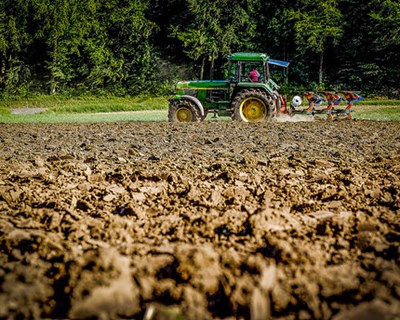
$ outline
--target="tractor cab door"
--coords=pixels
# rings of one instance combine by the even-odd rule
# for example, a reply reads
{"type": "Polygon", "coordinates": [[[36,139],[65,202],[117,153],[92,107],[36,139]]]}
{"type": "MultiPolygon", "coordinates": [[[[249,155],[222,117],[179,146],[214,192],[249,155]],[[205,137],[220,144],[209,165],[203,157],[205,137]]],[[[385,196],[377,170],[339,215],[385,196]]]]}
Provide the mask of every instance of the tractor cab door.
{"type": "Polygon", "coordinates": [[[241,69],[241,82],[248,82],[265,83],[265,74],[266,76],[265,64],[258,62],[243,62],[242,61],[240,71],[241,69]]]}
{"type": "Polygon", "coordinates": [[[231,64],[228,73],[228,81],[236,84],[246,82],[255,82],[266,83],[267,67],[265,63],[252,61],[240,61],[231,64]]]}

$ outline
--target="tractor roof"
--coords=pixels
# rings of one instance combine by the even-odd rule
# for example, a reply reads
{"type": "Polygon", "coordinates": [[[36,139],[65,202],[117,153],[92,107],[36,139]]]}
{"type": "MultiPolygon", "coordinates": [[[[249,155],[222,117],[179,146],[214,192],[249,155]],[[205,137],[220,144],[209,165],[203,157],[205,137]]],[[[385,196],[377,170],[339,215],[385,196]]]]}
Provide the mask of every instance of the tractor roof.
{"type": "Polygon", "coordinates": [[[267,62],[269,58],[269,56],[268,55],[264,53],[248,52],[237,52],[228,56],[228,60],[231,61],[246,61],[263,62],[267,62]]]}
{"type": "Polygon", "coordinates": [[[228,60],[231,61],[239,61],[260,62],[268,62],[268,64],[273,65],[279,66],[284,68],[288,68],[289,62],[274,59],[270,59],[270,58],[267,54],[263,53],[249,52],[237,52],[228,56],[228,60]]]}

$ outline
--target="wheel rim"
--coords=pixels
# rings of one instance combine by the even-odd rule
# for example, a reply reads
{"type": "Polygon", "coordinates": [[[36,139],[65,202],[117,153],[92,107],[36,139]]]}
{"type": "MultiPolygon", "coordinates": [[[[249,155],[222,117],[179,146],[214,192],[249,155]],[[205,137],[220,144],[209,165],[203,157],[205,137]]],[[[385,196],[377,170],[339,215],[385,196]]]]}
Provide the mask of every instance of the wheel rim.
{"type": "Polygon", "coordinates": [[[176,117],[179,122],[191,122],[193,118],[192,112],[187,108],[185,107],[181,107],[177,109],[176,113],[176,117]]]}
{"type": "Polygon", "coordinates": [[[248,121],[250,122],[264,120],[266,117],[267,113],[267,109],[265,103],[261,100],[257,98],[251,97],[244,100],[243,101],[240,105],[240,114],[242,118],[244,121],[248,121]]]}

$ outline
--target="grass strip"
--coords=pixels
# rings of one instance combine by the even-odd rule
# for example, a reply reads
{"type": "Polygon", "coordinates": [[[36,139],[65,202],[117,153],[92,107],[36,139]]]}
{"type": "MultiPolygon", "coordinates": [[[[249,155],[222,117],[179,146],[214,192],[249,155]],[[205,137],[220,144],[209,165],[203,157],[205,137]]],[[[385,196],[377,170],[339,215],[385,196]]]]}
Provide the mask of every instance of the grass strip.
{"type": "Polygon", "coordinates": [[[390,121],[400,121],[400,105],[394,106],[387,105],[379,106],[366,106],[358,105],[352,108],[356,112],[352,113],[354,118],[369,120],[390,121]]]}
{"type": "Polygon", "coordinates": [[[168,121],[167,110],[157,110],[159,111],[141,112],[128,112],[106,113],[88,113],[80,114],[76,113],[68,114],[45,114],[19,115],[0,115],[0,123],[87,123],[110,122],[125,122],[129,121],[131,122],[135,121],[140,122],[153,122],[168,121]]]}
{"type": "Polygon", "coordinates": [[[168,97],[131,97],[133,98],[107,97],[81,97],[68,99],[64,97],[52,96],[39,96],[38,97],[26,100],[12,100],[0,101],[0,114],[5,114],[9,113],[9,110],[15,108],[45,108],[47,109],[46,113],[64,114],[67,113],[85,113],[108,112],[136,111],[141,110],[160,110],[168,108],[168,97]]]}

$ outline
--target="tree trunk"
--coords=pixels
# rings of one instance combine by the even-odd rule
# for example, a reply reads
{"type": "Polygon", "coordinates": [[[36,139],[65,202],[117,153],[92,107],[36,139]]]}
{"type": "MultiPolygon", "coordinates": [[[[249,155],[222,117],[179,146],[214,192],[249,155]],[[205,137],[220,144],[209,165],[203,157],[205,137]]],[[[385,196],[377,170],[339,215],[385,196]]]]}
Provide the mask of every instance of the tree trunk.
{"type": "Polygon", "coordinates": [[[323,50],[320,54],[319,69],[319,82],[317,83],[322,84],[323,78],[323,50]]]}
{"type": "Polygon", "coordinates": [[[6,65],[6,56],[4,53],[4,56],[0,57],[0,81],[1,83],[4,75],[5,75],[6,65]]]}
{"type": "Polygon", "coordinates": [[[212,82],[213,78],[214,64],[215,56],[214,58],[214,54],[213,52],[212,57],[210,69],[210,79],[212,82]]]}
{"type": "Polygon", "coordinates": [[[202,60],[200,75],[200,80],[203,80],[204,76],[205,61],[205,57],[203,57],[202,60]]]}
{"type": "MultiPolygon", "coordinates": [[[[56,79],[53,70],[51,70],[50,81],[50,86],[49,91],[50,89],[50,95],[55,93],[56,91],[56,79]]],[[[56,39],[54,44],[53,51],[53,62],[52,60],[53,65],[56,65],[57,61],[57,41],[56,39]]]]}

